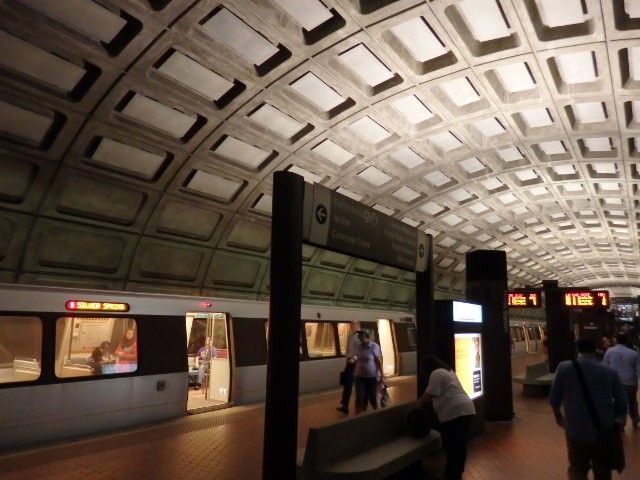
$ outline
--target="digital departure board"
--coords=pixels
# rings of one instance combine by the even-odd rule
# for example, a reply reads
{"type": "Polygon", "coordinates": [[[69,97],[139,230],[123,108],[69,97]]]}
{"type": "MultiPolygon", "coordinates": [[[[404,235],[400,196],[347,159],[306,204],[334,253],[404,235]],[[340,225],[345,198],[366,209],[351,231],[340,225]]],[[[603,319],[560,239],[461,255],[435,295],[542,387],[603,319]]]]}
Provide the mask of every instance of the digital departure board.
{"type": "Polygon", "coordinates": [[[610,306],[609,297],[609,291],[594,291],[582,290],[564,289],[563,294],[564,306],[571,308],[595,308],[600,307],[607,308],[610,306]]]}
{"type": "Polygon", "coordinates": [[[509,308],[541,308],[541,297],[542,289],[518,289],[507,292],[507,303],[509,308]]]}
{"type": "Polygon", "coordinates": [[[78,300],[68,300],[65,305],[66,309],[72,311],[100,311],[123,312],[129,311],[129,304],[124,303],[78,300]]]}

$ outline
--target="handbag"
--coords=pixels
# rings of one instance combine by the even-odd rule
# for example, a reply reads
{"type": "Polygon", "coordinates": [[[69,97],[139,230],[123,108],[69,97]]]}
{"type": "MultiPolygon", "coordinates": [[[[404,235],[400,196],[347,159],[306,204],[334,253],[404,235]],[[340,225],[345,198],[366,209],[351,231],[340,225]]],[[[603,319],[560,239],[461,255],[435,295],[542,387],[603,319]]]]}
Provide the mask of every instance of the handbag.
{"type": "Polygon", "coordinates": [[[581,368],[575,359],[572,362],[576,371],[581,388],[594,424],[599,433],[596,443],[598,452],[602,452],[603,456],[609,467],[613,470],[617,470],[620,474],[625,468],[625,456],[622,435],[622,431],[619,425],[615,423],[612,427],[603,429],[598,416],[581,368]]]}

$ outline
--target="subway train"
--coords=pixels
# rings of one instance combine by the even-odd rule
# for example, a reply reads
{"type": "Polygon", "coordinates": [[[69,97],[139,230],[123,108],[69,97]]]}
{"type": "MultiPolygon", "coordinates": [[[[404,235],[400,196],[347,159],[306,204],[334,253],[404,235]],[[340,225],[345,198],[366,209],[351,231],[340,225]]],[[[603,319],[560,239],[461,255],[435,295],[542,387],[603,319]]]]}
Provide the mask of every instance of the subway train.
{"type": "MultiPolygon", "coordinates": [[[[12,285],[0,285],[0,451],[33,446],[47,442],[69,439],[181,416],[197,411],[263,401],[265,394],[269,303],[259,301],[12,285]],[[204,347],[209,347],[212,354],[199,380],[196,355],[204,347]]],[[[359,321],[361,329],[368,329],[382,348],[385,376],[414,374],[416,370],[416,342],[413,318],[411,313],[303,305],[301,311],[299,393],[304,394],[338,387],[339,372],[343,369],[350,321],[359,321]]]]}
{"type": "Polygon", "coordinates": [[[511,354],[514,355],[543,352],[543,345],[544,333],[546,329],[546,323],[541,321],[532,321],[510,320],[509,324],[511,344],[511,354]]]}

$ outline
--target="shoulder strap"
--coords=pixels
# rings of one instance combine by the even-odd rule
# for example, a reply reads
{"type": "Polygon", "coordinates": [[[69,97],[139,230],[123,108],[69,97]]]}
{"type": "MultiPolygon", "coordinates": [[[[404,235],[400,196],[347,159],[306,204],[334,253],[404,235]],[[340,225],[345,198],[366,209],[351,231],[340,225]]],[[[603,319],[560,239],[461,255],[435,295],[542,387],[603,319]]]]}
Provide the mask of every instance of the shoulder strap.
{"type": "Polygon", "coordinates": [[[582,370],[575,358],[572,362],[576,371],[579,382],[586,402],[591,416],[594,424],[597,430],[601,430],[602,428],[601,424],[598,417],[593,400],[588,389],[582,370]]]}

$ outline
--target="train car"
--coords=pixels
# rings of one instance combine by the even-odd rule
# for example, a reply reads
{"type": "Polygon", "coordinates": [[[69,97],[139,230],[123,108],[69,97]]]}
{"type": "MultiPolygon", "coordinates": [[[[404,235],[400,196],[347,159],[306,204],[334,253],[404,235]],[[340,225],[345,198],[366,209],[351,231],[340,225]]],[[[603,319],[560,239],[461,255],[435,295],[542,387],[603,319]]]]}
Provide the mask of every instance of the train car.
{"type": "Polygon", "coordinates": [[[511,339],[512,355],[543,352],[543,347],[542,342],[544,337],[545,323],[537,321],[521,322],[523,321],[509,321],[511,339]]]}
{"type": "MultiPolygon", "coordinates": [[[[268,303],[256,301],[13,285],[0,285],[0,441],[0,450],[20,448],[173,418],[203,410],[263,401],[265,397],[268,321],[268,303]],[[204,347],[209,347],[212,354],[198,379],[196,355],[204,347]]],[[[339,372],[343,369],[350,321],[360,321],[360,328],[369,330],[382,348],[385,376],[414,374],[416,370],[416,347],[414,323],[410,313],[302,305],[300,330],[300,394],[338,387],[339,372]]]]}

